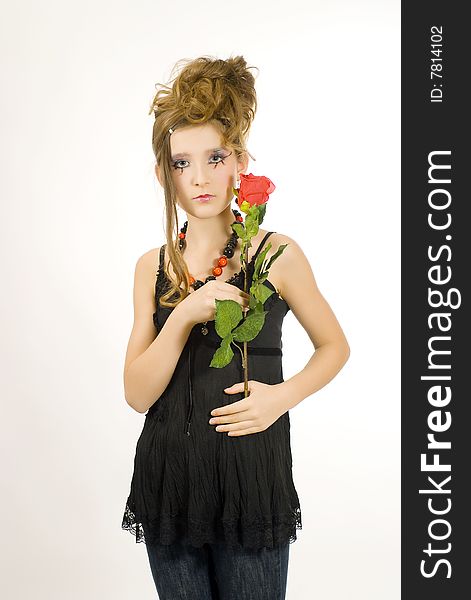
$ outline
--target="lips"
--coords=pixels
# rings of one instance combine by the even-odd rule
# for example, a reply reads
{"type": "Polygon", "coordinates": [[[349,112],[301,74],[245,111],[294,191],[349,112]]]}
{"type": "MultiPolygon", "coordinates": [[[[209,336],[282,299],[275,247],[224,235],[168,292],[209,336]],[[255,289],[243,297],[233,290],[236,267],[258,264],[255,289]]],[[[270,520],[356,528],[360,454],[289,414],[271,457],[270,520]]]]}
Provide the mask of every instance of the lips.
{"type": "Polygon", "coordinates": [[[193,198],[196,200],[202,199],[201,200],[205,199],[209,199],[215,196],[212,195],[210,194],[203,194],[205,195],[201,195],[193,198]]]}

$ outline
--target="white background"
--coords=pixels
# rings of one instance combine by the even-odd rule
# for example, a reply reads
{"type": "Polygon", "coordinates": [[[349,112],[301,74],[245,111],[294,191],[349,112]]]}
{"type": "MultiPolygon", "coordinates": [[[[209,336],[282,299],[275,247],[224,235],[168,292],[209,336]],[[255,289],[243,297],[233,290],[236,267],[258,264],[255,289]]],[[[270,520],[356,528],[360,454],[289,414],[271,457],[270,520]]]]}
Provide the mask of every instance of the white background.
{"type": "MultiPolygon", "coordinates": [[[[262,228],[284,233],[298,241],[309,259],[320,288],[341,323],[351,347],[350,361],[331,383],[290,411],[294,477],[301,503],[303,528],[290,548],[287,600],[397,600],[400,596],[400,2],[375,0],[193,2],[58,1],[4,3],[0,25],[1,107],[2,381],[2,503],[1,596],[6,599],[64,600],[141,599],[156,597],[145,548],[120,526],[132,474],[135,445],[145,419],[125,403],[122,379],[124,356],[132,324],[132,287],[135,262],[141,254],[164,243],[163,194],[154,176],[151,143],[153,116],[147,116],[157,82],[165,83],[176,60],[206,55],[226,58],[240,54],[261,70],[256,80],[259,107],[249,140],[250,172],[270,177],[276,185],[262,228]]],[[[290,311],[283,328],[284,376],[286,380],[304,367],[313,350],[307,334],[290,311]]]]}

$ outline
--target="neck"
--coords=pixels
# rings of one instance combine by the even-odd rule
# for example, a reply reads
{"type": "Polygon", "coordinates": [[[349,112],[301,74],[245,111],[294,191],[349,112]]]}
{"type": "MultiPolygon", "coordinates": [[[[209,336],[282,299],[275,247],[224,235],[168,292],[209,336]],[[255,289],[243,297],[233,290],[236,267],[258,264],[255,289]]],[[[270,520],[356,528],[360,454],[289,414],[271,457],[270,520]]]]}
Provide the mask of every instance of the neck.
{"type": "Polygon", "coordinates": [[[234,215],[230,206],[216,217],[201,219],[187,214],[188,223],[186,237],[187,247],[191,247],[191,250],[201,255],[220,253],[227,242],[229,237],[233,232],[231,225],[235,219],[234,215]]]}

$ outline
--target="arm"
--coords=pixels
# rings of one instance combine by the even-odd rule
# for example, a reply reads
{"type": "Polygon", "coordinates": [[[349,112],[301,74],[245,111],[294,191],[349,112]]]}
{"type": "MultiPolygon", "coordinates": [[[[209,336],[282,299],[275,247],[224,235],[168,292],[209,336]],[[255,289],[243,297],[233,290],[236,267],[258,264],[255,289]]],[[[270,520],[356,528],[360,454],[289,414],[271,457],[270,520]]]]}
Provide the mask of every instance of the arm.
{"type": "MultiPolygon", "coordinates": [[[[275,384],[267,384],[254,380],[249,380],[250,395],[238,401],[214,409],[209,424],[216,426],[216,430],[231,436],[238,436],[252,434],[267,429],[282,415],[306,398],[327,384],[340,370],[348,359],[350,352],[349,346],[335,315],[317,287],[309,262],[296,242],[288,237],[276,234],[272,235],[272,246],[266,255],[269,259],[283,242],[289,244],[270,269],[270,281],[280,282],[280,295],[287,301],[296,317],[308,334],[316,350],[304,369],[288,380],[275,384]]],[[[239,382],[224,390],[228,394],[244,392],[244,382],[239,382]]]]}
{"type": "Polygon", "coordinates": [[[297,243],[289,237],[279,235],[273,245],[276,249],[281,243],[289,243],[288,247],[274,264],[273,271],[277,267],[278,279],[281,283],[282,295],[288,303],[294,315],[309,335],[315,350],[305,367],[298,373],[289,379],[277,385],[287,410],[291,409],[303,400],[323,387],[334,378],[348,360],[350,353],[349,345],[341,327],[328,303],[318,288],[309,262],[297,243]]]}
{"type": "Polygon", "coordinates": [[[152,317],[155,307],[154,291],[156,266],[155,259],[155,251],[150,251],[139,258],[136,265],[134,283],[134,322],[126,353],[124,372],[124,385],[126,402],[139,413],[145,413],[161,396],[171,379],[180,356],[193,326],[186,317],[180,303],[174,308],[157,336],[152,317]]]}

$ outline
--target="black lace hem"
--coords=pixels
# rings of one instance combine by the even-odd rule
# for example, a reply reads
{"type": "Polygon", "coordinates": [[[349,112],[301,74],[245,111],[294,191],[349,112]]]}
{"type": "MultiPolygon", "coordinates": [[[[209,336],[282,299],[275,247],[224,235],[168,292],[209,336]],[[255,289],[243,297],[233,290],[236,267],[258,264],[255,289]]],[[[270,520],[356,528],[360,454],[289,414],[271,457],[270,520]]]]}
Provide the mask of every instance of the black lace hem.
{"type": "Polygon", "coordinates": [[[127,502],[122,522],[122,529],[130,532],[136,539],[136,543],[144,543],[152,545],[156,543],[168,545],[185,538],[189,545],[200,547],[207,543],[223,542],[230,546],[242,546],[248,548],[260,548],[265,547],[272,548],[280,544],[293,543],[297,540],[297,531],[302,529],[301,511],[299,506],[295,507],[292,513],[253,519],[242,519],[237,517],[230,519],[211,521],[204,521],[185,517],[181,515],[161,515],[156,519],[146,521],[138,519],[127,502]]]}

